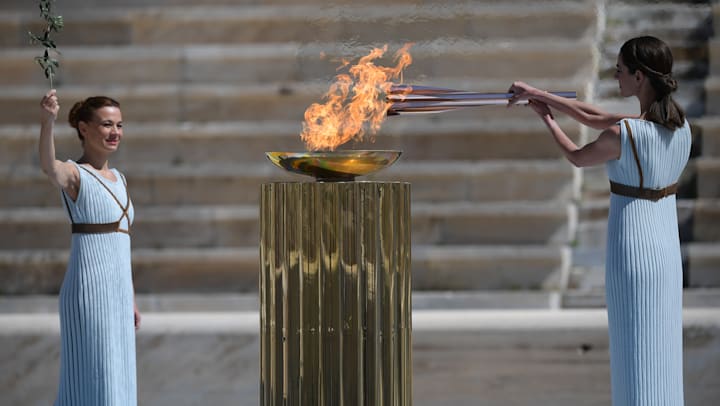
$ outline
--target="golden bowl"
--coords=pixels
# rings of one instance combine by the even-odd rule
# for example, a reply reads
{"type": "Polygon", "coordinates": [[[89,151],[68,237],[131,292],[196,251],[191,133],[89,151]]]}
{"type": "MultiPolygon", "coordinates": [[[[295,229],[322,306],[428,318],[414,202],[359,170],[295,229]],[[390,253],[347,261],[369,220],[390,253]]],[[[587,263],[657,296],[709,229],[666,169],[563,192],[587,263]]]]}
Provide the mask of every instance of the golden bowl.
{"type": "Polygon", "coordinates": [[[340,150],[338,151],[304,152],[265,152],[268,159],[277,166],[291,172],[315,177],[317,181],[352,181],[355,177],[371,174],[391,165],[399,158],[401,151],[393,150],[340,150]]]}

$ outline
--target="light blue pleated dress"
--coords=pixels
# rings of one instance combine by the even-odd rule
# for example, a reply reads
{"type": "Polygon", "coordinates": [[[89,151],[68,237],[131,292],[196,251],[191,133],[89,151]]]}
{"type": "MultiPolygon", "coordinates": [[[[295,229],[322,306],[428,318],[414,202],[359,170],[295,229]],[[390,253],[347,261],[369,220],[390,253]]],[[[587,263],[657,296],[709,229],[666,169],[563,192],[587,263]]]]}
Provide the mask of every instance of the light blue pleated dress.
{"type": "MultiPolygon", "coordinates": [[[[675,195],[669,195],[656,201],[611,194],[608,224],[606,263],[606,294],[609,325],[612,397],[613,405],[683,406],[682,307],[682,266],[675,195]]],[[[660,189],[677,182],[689,159],[692,135],[688,124],[674,131],[649,121],[632,119],[626,121],[631,129],[645,188],[660,189]]],[[[610,181],[639,188],[641,178],[625,123],[621,121],[621,158],[606,163],[610,181]]]]}
{"type": "MultiPolygon", "coordinates": [[[[131,246],[129,234],[121,231],[101,232],[73,232],[70,258],[60,293],[59,301],[61,334],[61,367],[56,406],[132,406],[137,404],[133,289],[131,269],[131,246]]],[[[75,203],[62,193],[72,224],[102,224],[120,221],[119,228],[128,231],[134,214],[123,176],[113,168],[117,181],[113,182],[101,176],[97,171],[76,164],[80,175],[80,189],[75,203]]]]}

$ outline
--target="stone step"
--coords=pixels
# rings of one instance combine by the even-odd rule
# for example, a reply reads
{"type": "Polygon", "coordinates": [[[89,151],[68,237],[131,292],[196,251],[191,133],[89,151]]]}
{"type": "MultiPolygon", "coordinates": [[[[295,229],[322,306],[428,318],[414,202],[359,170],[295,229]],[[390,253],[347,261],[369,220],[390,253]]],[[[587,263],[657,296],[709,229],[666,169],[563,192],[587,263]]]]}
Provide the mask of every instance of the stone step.
{"type": "MultiPolygon", "coordinates": [[[[584,245],[573,247],[572,264],[567,284],[568,288],[580,291],[592,290],[602,294],[605,284],[605,254],[606,221],[596,221],[594,222],[583,222],[578,226],[580,237],[586,241],[584,245]],[[587,244],[588,236],[591,232],[596,234],[592,245],[587,244]]],[[[720,289],[720,241],[712,241],[710,242],[681,242],[683,265],[683,282],[685,287],[694,289],[705,288],[720,289]]],[[[715,306],[719,302],[713,302],[715,306]]],[[[588,302],[593,300],[589,297],[588,302]]]]}
{"type": "Polygon", "coordinates": [[[709,57],[708,55],[709,63],[709,76],[720,76],[720,39],[716,38],[711,38],[707,44],[709,51],[709,57]]]}
{"type": "MultiPolygon", "coordinates": [[[[187,292],[253,292],[257,290],[259,266],[259,248],[241,247],[232,248],[174,249],[159,249],[133,248],[132,261],[135,288],[138,293],[187,292]]],[[[47,250],[17,249],[10,251],[0,251],[0,261],[3,294],[57,293],[62,283],[69,255],[68,250],[47,250]]]]}
{"type": "MultiPolygon", "coordinates": [[[[700,198],[696,199],[677,199],[677,216],[681,242],[720,242],[720,199],[711,199],[700,198]]],[[[605,241],[606,235],[605,221],[608,217],[609,201],[606,197],[605,199],[584,200],[578,209],[578,219],[582,222],[587,222],[590,226],[588,235],[584,233],[582,228],[578,228],[577,243],[583,246],[592,247],[605,241]],[[590,224],[597,222],[599,230],[590,224]]]]}
{"type": "MultiPolygon", "coordinates": [[[[696,242],[701,241],[710,242],[719,240],[713,238],[710,231],[720,223],[711,223],[699,228],[698,227],[700,221],[713,221],[713,210],[715,199],[677,199],[677,218],[681,242],[696,242]]],[[[604,198],[585,199],[578,208],[578,221],[583,224],[579,225],[576,237],[576,243],[578,247],[604,248],[607,229],[606,225],[609,209],[609,197],[604,198]]]]}
{"type": "MultiPolygon", "coordinates": [[[[149,122],[198,122],[252,120],[268,121],[273,120],[294,120],[300,124],[303,120],[305,110],[313,103],[321,102],[330,85],[330,81],[323,83],[263,84],[184,84],[180,85],[162,84],[127,86],[112,85],[104,86],[75,86],[63,88],[58,94],[67,108],[60,113],[65,116],[74,102],[92,95],[105,94],[117,99],[121,103],[125,123],[149,122]]],[[[35,123],[38,119],[38,101],[48,90],[44,87],[16,86],[0,87],[0,125],[35,123]]],[[[533,119],[539,122],[531,109],[519,107],[510,110],[503,106],[485,106],[436,114],[442,120],[451,120],[475,118],[533,119]]],[[[450,78],[446,80],[440,79],[431,85],[483,92],[505,92],[510,85],[510,81],[450,78]]],[[[584,99],[585,84],[552,80],[536,83],[536,85],[559,91],[577,91],[579,98],[584,99]]]]}
{"type": "MultiPolygon", "coordinates": [[[[414,245],[412,249],[413,288],[419,290],[445,290],[449,289],[466,291],[479,290],[557,289],[564,281],[563,275],[568,256],[565,248],[549,246],[442,246],[414,245]]],[[[259,252],[257,248],[224,247],[220,248],[184,248],[160,249],[134,248],[132,255],[135,290],[139,293],[201,292],[213,293],[232,292],[257,292],[259,266],[259,252]]],[[[42,294],[55,294],[59,291],[65,271],[69,254],[67,250],[51,249],[20,249],[0,251],[0,294],[17,295],[42,294]]]]}
{"type": "Polygon", "coordinates": [[[715,157],[711,158],[699,158],[695,160],[695,163],[697,171],[697,194],[698,198],[709,199],[720,199],[720,157],[715,157]]]}
{"type": "Polygon", "coordinates": [[[654,35],[665,40],[686,39],[690,38],[707,39],[713,35],[711,16],[713,12],[712,6],[704,1],[680,1],[674,0],[646,1],[627,2],[609,2],[605,10],[607,27],[605,34],[608,41],[616,40],[621,42],[640,32],[644,35],[654,35]]]}
{"type": "Polygon", "coordinates": [[[686,2],[674,1],[640,2],[634,4],[625,1],[621,2],[610,2],[606,7],[606,28],[604,32],[604,42],[602,46],[601,71],[610,78],[614,69],[617,55],[621,46],[626,40],[639,35],[652,35],[662,39],[671,47],[675,64],[674,71],[678,77],[677,65],[688,63],[694,66],[688,75],[680,75],[679,77],[702,77],[708,73],[708,51],[707,42],[714,34],[712,23],[712,10],[710,4],[694,4],[690,5],[686,2]]]}
{"type": "MultiPolygon", "coordinates": [[[[324,80],[329,82],[338,72],[339,61],[344,58],[355,64],[359,57],[369,52],[371,47],[348,50],[347,45],[335,43],[317,44],[292,43],[204,45],[181,44],[177,45],[88,47],[70,46],[63,47],[59,72],[54,80],[57,87],[84,85],[106,85],[109,77],[115,85],[202,83],[226,83],[230,85],[268,83],[278,84],[324,80]]],[[[424,78],[477,77],[509,81],[515,78],[539,78],[565,80],[572,78],[586,78],[592,74],[592,44],[587,41],[569,40],[525,40],[519,41],[483,41],[457,40],[450,44],[445,40],[426,41],[411,48],[413,62],[404,72],[405,81],[411,81],[424,78]]],[[[19,48],[0,49],[3,63],[0,67],[0,85],[44,85],[46,80],[34,60],[38,50],[19,48]]],[[[378,65],[394,66],[395,62],[389,59],[402,44],[389,44],[387,56],[378,65]]]]}
{"type": "Polygon", "coordinates": [[[563,290],[566,286],[570,256],[568,248],[555,246],[526,247],[520,246],[427,246],[413,249],[412,267],[413,277],[413,288],[421,290],[450,290],[454,291],[498,289],[508,290],[563,290]]]}
{"type": "Polygon", "coordinates": [[[694,288],[715,288],[720,287],[720,239],[713,242],[701,243],[692,243],[683,245],[686,265],[686,271],[688,275],[688,286],[694,288]]]}
{"type": "MultiPolygon", "coordinates": [[[[720,261],[720,239],[716,230],[720,228],[718,199],[704,199],[678,199],[677,204],[678,225],[683,253],[684,282],[687,287],[720,287],[720,280],[717,274],[720,261]]],[[[573,248],[572,268],[570,274],[569,286],[575,288],[604,287],[605,247],[607,236],[608,197],[595,199],[584,199],[578,209],[578,225],[573,248]]]]}
{"type": "MultiPolygon", "coordinates": [[[[698,117],[705,114],[705,97],[702,83],[709,70],[709,56],[707,41],[713,34],[711,6],[705,2],[661,1],[657,2],[639,1],[608,2],[604,8],[606,15],[605,28],[602,42],[599,46],[600,58],[599,58],[597,94],[602,98],[619,98],[617,83],[613,78],[617,56],[621,46],[627,39],[640,35],[653,35],[664,40],[672,49],[674,60],[673,74],[679,81],[679,89],[675,96],[677,101],[683,106],[690,117],[698,117]]],[[[616,101],[612,104],[623,104],[616,101]]]]}
{"type": "Polygon", "coordinates": [[[700,135],[701,145],[700,144],[701,154],[704,157],[720,157],[720,116],[714,115],[708,115],[704,117],[693,121],[694,129],[697,129],[700,135]]]}
{"type": "Polygon", "coordinates": [[[710,76],[706,81],[705,85],[706,97],[706,115],[715,116],[720,115],[720,106],[717,105],[720,101],[720,76],[710,76]]]}
{"type": "MultiPolygon", "coordinates": [[[[158,85],[67,87],[58,92],[62,102],[66,102],[63,117],[75,101],[83,99],[91,95],[105,94],[117,99],[121,104],[125,123],[149,121],[163,122],[247,120],[295,120],[300,124],[305,109],[313,102],[320,101],[324,86],[304,84],[295,84],[291,87],[278,85],[188,85],[158,85]]],[[[0,113],[0,124],[32,123],[37,121],[39,96],[45,93],[48,89],[24,87],[4,87],[0,92],[0,109],[10,109],[0,113]]]]}
{"type": "MultiPolygon", "coordinates": [[[[400,162],[497,160],[558,159],[562,154],[542,123],[525,108],[484,107],[475,110],[476,118],[451,120],[448,113],[432,115],[389,117],[373,140],[349,144],[346,149],[394,149],[403,151],[400,162]],[[515,119],[497,118],[500,113],[514,113],[515,119]]],[[[301,121],[246,121],[199,123],[135,123],[125,120],[125,137],[117,153],[112,156],[112,164],[125,171],[136,165],[154,163],[178,166],[185,165],[204,165],[211,156],[214,163],[267,167],[268,163],[265,155],[266,151],[302,151],[307,150],[299,135],[302,129],[301,121]]],[[[27,166],[38,166],[37,149],[39,125],[17,125],[13,126],[0,126],[0,164],[11,172],[27,166]]],[[[56,156],[62,160],[78,158],[82,152],[75,130],[60,122],[56,128],[56,156]]],[[[560,124],[569,136],[576,141],[580,138],[580,126],[575,123],[560,120],[560,124]]]]}
{"type": "MultiPolygon", "coordinates": [[[[566,292],[531,290],[456,290],[452,291],[434,290],[414,290],[412,294],[412,310],[419,313],[435,310],[473,310],[480,311],[503,310],[546,310],[559,311],[564,310],[595,309],[605,307],[604,290],[592,291],[570,290],[566,292]]],[[[259,312],[259,298],[257,290],[248,292],[216,292],[211,295],[202,292],[136,293],[135,300],[141,312],[159,314],[180,313],[247,312],[259,312]]],[[[53,294],[0,295],[0,315],[15,315],[56,314],[58,310],[58,296],[53,294]]],[[[685,310],[716,307],[720,305],[720,288],[684,288],[682,304],[685,310]]]]}
{"type": "MultiPolygon", "coordinates": [[[[267,5],[298,5],[298,0],[173,0],[65,0],[55,6],[59,14],[77,11],[98,6],[116,8],[149,8],[187,6],[207,6],[211,7],[224,6],[248,6],[260,4],[267,5]]],[[[23,10],[34,9],[35,4],[29,5],[27,0],[4,0],[0,5],[0,10],[23,10]]],[[[345,5],[355,3],[351,0],[302,0],[301,4],[318,6],[345,5]]],[[[428,3],[427,1],[409,0],[397,0],[392,4],[407,4],[428,3]]],[[[385,0],[363,0],[362,4],[386,4],[385,0]]],[[[472,0],[478,3],[491,3],[500,0],[472,0]]]]}
{"type": "Polygon", "coordinates": [[[720,241],[720,199],[696,199],[695,206],[693,224],[693,231],[694,241],[701,242],[716,242],[720,241]]]}
{"type": "MultiPolygon", "coordinates": [[[[249,6],[258,4],[280,6],[295,5],[299,3],[310,6],[339,7],[344,7],[358,3],[353,0],[305,0],[301,2],[295,0],[168,0],[64,0],[56,6],[59,12],[70,12],[99,6],[117,8],[153,8],[169,6],[249,6]]],[[[30,4],[25,0],[4,0],[0,5],[0,10],[27,10],[30,4]]],[[[393,5],[406,4],[412,6],[420,4],[431,4],[439,8],[448,6],[445,2],[434,0],[394,0],[393,5]]],[[[469,0],[464,3],[487,5],[504,2],[504,0],[469,0]]],[[[362,5],[388,5],[386,0],[363,0],[362,5]]],[[[565,2],[571,2],[588,5],[592,4],[592,0],[568,0],[565,2]]],[[[533,5],[530,1],[519,1],[518,4],[533,5]]]]}
{"type": "MultiPolygon", "coordinates": [[[[592,38],[595,32],[597,19],[594,7],[581,3],[553,2],[539,4],[527,2],[519,4],[498,2],[489,4],[463,3],[444,8],[431,4],[385,4],[382,8],[372,4],[354,5],[350,13],[345,6],[319,7],[315,4],[223,6],[194,5],[190,6],[139,8],[82,8],[64,16],[65,28],[56,37],[59,45],[95,45],[219,43],[299,42],[356,41],[360,37],[364,43],[384,43],[390,38],[410,42],[419,42],[443,38],[469,38],[475,40],[498,38],[514,39],[523,38],[592,38]],[[561,20],[562,24],[548,23],[561,20]]],[[[2,13],[0,20],[0,33],[6,34],[3,46],[24,46],[28,44],[26,31],[40,31],[40,21],[35,10],[2,13]]]]}
{"type": "MultiPolygon", "coordinates": [[[[89,95],[106,94],[118,99],[122,106],[125,122],[197,122],[251,120],[294,120],[302,123],[304,111],[313,103],[321,102],[323,94],[328,90],[331,81],[321,83],[315,82],[276,84],[184,84],[180,85],[162,84],[131,86],[77,86],[65,87],[60,93],[61,101],[68,103],[83,99],[89,95]]],[[[37,120],[38,96],[44,94],[48,89],[28,86],[7,86],[0,89],[0,106],[7,110],[0,112],[0,124],[31,123],[37,120]]],[[[528,108],[507,109],[502,106],[484,106],[431,115],[438,120],[452,120],[482,117],[486,114],[494,119],[503,118],[507,119],[530,118],[538,122],[535,114],[528,108]]],[[[509,85],[508,81],[471,78],[441,78],[429,85],[485,92],[505,92],[509,85]]],[[[535,82],[536,86],[563,91],[576,91],[580,99],[585,99],[585,85],[581,82],[551,80],[535,82]]],[[[422,81],[411,84],[424,85],[422,81]]]]}
{"type": "MultiPolygon", "coordinates": [[[[579,290],[570,290],[563,295],[559,306],[564,309],[593,308],[602,308],[606,307],[606,301],[604,288],[593,291],[579,290]]],[[[685,287],[683,290],[682,304],[684,309],[697,308],[717,308],[720,304],[720,290],[717,288],[691,288],[685,287]]],[[[50,304],[41,304],[47,308],[51,306],[50,304]]],[[[29,296],[28,301],[33,300],[33,296],[29,296]]]]}
{"type": "MultiPolygon", "coordinates": [[[[477,405],[480,398],[485,406],[527,405],[531,404],[565,406],[611,404],[610,367],[606,313],[604,309],[545,310],[527,309],[513,310],[434,309],[413,311],[412,364],[413,404],[417,406],[454,405],[477,405]]],[[[237,311],[233,309],[220,312],[199,312],[145,313],[142,327],[137,334],[138,404],[161,406],[187,404],[240,405],[259,405],[259,319],[257,311],[237,311]]],[[[0,382],[0,387],[10,404],[51,404],[57,390],[60,344],[58,315],[54,314],[1,314],[0,355],[7,370],[14,371],[13,378],[0,382]]],[[[720,395],[720,387],[716,384],[720,359],[717,349],[720,344],[720,318],[716,308],[693,308],[683,310],[683,352],[686,401],[687,406],[710,406],[720,395]]]]}
{"type": "MultiPolygon", "coordinates": [[[[574,216],[573,205],[563,202],[504,202],[479,204],[472,202],[449,202],[445,203],[419,203],[412,206],[412,240],[414,244],[435,245],[514,244],[563,244],[568,242],[574,216]]],[[[206,248],[222,246],[256,246],[259,238],[258,209],[257,205],[235,205],[231,206],[158,206],[136,207],[137,213],[133,227],[133,248],[206,248]]],[[[63,208],[15,208],[0,210],[0,222],[4,225],[3,234],[14,237],[0,240],[0,249],[65,248],[69,246],[69,222],[63,208]]]]}
{"type": "MultiPolygon", "coordinates": [[[[574,242],[572,246],[572,264],[568,284],[569,288],[581,291],[595,291],[604,292],[605,282],[605,250],[607,237],[608,197],[602,198],[584,199],[578,209],[578,224],[574,242]]],[[[681,245],[685,247],[692,238],[692,212],[694,208],[693,200],[682,200],[677,201],[678,207],[678,223],[681,245]]],[[[688,265],[687,257],[684,252],[685,258],[683,265],[686,277],[688,265]]]]}
{"type": "MultiPolygon", "coordinates": [[[[569,200],[572,196],[573,170],[566,162],[557,161],[411,162],[400,161],[380,173],[364,178],[370,180],[411,182],[412,186],[412,201],[417,202],[469,201],[482,202],[520,200],[531,201],[554,200],[569,200]]],[[[258,204],[261,184],[279,181],[311,181],[312,178],[286,173],[268,162],[264,165],[250,166],[245,164],[165,165],[133,165],[123,172],[129,180],[130,191],[134,204],[141,206],[174,205],[179,206],[217,204],[221,205],[244,204],[258,204]]],[[[4,171],[0,170],[0,190],[7,191],[0,196],[0,207],[18,207],[59,206],[59,192],[49,182],[46,176],[35,166],[4,171]]]]}

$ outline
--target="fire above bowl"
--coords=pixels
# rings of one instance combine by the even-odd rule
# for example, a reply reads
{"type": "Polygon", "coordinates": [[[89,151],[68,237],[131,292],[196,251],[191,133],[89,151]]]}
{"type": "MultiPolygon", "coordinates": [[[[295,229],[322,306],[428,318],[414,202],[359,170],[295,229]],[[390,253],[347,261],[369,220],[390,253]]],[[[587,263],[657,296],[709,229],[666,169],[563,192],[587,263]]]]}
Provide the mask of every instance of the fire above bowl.
{"type": "Polygon", "coordinates": [[[356,176],[364,176],[378,171],[393,164],[399,157],[402,151],[392,150],[342,150],[338,151],[304,152],[265,152],[268,159],[277,166],[291,172],[314,177],[318,181],[353,181],[356,176]]]}

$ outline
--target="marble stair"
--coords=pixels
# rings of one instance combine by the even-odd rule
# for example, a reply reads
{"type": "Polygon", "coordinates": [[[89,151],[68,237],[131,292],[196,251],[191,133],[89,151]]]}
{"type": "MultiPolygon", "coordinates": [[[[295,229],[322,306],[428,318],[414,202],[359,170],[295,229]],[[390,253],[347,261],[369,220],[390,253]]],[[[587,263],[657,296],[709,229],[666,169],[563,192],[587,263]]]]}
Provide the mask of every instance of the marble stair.
{"type": "MultiPolygon", "coordinates": [[[[696,207],[697,211],[693,225],[693,232],[700,237],[696,243],[689,244],[688,251],[694,251],[698,254],[690,258],[691,264],[691,285],[700,287],[705,286],[718,286],[720,282],[720,109],[716,106],[720,97],[720,40],[715,36],[708,41],[708,76],[704,83],[704,88],[706,96],[705,115],[697,121],[699,144],[695,161],[695,179],[697,186],[696,207]]],[[[717,33],[720,26],[720,4],[713,2],[712,9],[713,32],[717,33]]]]}
{"type": "MultiPolygon", "coordinates": [[[[64,103],[94,94],[108,93],[121,101],[126,124],[124,144],[112,163],[128,175],[137,213],[133,242],[137,292],[251,292],[256,291],[258,186],[274,180],[302,180],[274,168],[263,158],[266,150],[304,150],[298,136],[304,109],[320,98],[334,76],[338,58],[361,56],[352,43],[389,44],[390,52],[412,40],[414,63],[406,70],[405,81],[480,91],[504,91],[513,79],[525,79],[556,90],[575,90],[585,98],[595,66],[593,43],[597,25],[594,2],[584,1],[511,4],[487,0],[446,7],[430,2],[400,1],[380,8],[371,1],[350,6],[342,2],[321,6],[321,2],[241,2],[168,0],[155,2],[107,2],[102,9],[79,1],[63,2],[66,29],[58,36],[63,64],[56,81],[64,103]],[[546,24],[549,18],[566,20],[562,25],[546,24]]],[[[466,289],[563,289],[567,279],[568,250],[576,222],[577,173],[565,163],[532,112],[522,108],[490,107],[422,117],[390,117],[373,142],[358,144],[352,148],[402,148],[401,162],[370,179],[405,180],[413,183],[414,287],[423,290],[466,289]]],[[[58,196],[36,168],[37,100],[47,87],[32,59],[38,50],[27,46],[23,32],[37,27],[37,15],[11,0],[0,18],[0,32],[8,33],[0,50],[0,139],[5,147],[0,153],[2,185],[13,192],[0,197],[0,217],[11,238],[0,239],[0,266],[4,294],[55,293],[59,288],[67,243],[67,226],[58,196]]],[[[58,156],[69,158],[78,155],[78,140],[70,129],[61,124],[57,137],[58,156]]],[[[580,139],[580,128],[566,123],[572,138],[580,139]]]]}
{"type": "MultiPolygon", "coordinates": [[[[681,82],[690,84],[682,97],[696,113],[704,91],[714,105],[714,72],[720,58],[710,58],[711,79],[703,80],[704,37],[695,29],[712,11],[720,22],[720,9],[699,1],[662,2],[598,0],[536,1],[332,0],[64,0],[56,2],[68,25],[58,42],[63,55],[58,84],[65,115],[71,101],[103,92],[122,101],[127,137],[112,163],[128,175],[137,212],[133,259],[138,304],[144,313],[144,326],[138,333],[138,395],[140,405],[258,405],[257,248],[258,185],[270,181],[307,179],[284,173],[265,160],[265,150],[304,150],[298,136],[304,109],[326,90],[341,56],[356,58],[371,46],[388,43],[391,51],[412,40],[415,63],[406,70],[405,82],[483,91],[502,91],[519,78],[549,89],[576,90],[581,98],[624,109],[624,101],[614,98],[607,73],[619,38],[649,29],[643,15],[659,22],[680,54],[681,82]],[[694,40],[683,39],[683,32],[693,32],[694,40]]],[[[607,328],[603,305],[601,264],[607,194],[603,171],[576,171],[562,159],[546,131],[528,109],[486,108],[430,116],[389,118],[373,143],[359,143],[352,148],[403,149],[401,161],[370,179],[405,180],[413,183],[413,389],[415,405],[607,405],[610,401],[607,328]]],[[[51,403],[56,389],[59,351],[57,296],[68,256],[68,228],[58,194],[39,172],[37,158],[37,102],[48,86],[32,59],[40,51],[27,45],[26,30],[37,28],[39,16],[26,0],[3,0],[0,4],[0,197],[0,389],[2,404],[43,405],[51,403]]],[[[709,405],[719,397],[720,295],[718,291],[720,196],[717,160],[720,156],[720,118],[709,112],[707,117],[693,120],[698,147],[679,207],[690,289],[684,291],[686,404],[709,405]]],[[[78,157],[79,141],[67,125],[57,126],[57,154],[65,159],[78,157]]],[[[568,122],[561,123],[574,140],[585,141],[589,134],[568,122]]]]}

